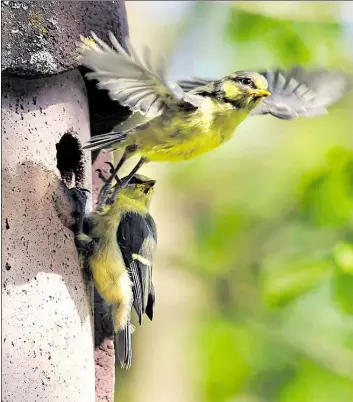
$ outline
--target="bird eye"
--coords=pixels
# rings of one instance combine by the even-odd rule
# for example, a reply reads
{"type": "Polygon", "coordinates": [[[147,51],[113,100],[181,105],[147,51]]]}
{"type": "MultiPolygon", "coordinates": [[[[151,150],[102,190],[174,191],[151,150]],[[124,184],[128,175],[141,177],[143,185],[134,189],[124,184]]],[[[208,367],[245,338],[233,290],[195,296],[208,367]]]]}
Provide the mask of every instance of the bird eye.
{"type": "Polygon", "coordinates": [[[252,80],[249,78],[243,78],[239,81],[244,85],[249,86],[253,84],[252,80]]]}

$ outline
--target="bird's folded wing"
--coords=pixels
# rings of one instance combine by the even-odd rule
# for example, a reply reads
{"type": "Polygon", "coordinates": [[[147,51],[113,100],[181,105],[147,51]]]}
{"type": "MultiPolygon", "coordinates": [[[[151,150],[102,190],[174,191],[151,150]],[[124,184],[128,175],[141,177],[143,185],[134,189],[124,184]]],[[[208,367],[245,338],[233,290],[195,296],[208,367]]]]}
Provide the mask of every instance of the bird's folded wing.
{"type": "Polygon", "coordinates": [[[153,220],[152,218],[148,219],[144,216],[136,213],[128,212],[123,215],[118,228],[117,239],[133,285],[134,307],[138,315],[140,324],[142,321],[142,316],[146,309],[153,312],[153,306],[150,305],[151,301],[154,303],[154,290],[152,282],[152,268],[154,251],[156,246],[156,232],[153,220]],[[153,226],[150,224],[151,219],[153,226]]]}
{"type": "Polygon", "coordinates": [[[81,63],[93,71],[86,74],[87,79],[94,79],[98,81],[97,87],[108,90],[110,98],[128,107],[134,112],[139,112],[147,117],[155,117],[163,113],[166,107],[177,104],[183,100],[185,92],[175,83],[168,82],[165,77],[165,65],[164,61],[160,60],[156,63],[153,62],[149,48],[145,48],[143,52],[143,57],[139,57],[127,39],[125,41],[129,54],[124,49],[119,43],[113,34],[109,31],[109,37],[112,44],[113,48],[100,39],[92,32],[91,34],[94,41],[81,37],[83,43],[81,63]]]}
{"type": "MultiPolygon", "coordinates": [[[[277,70],[272,72],[268,71],[258,72],[267,78],[268,84],[268,88],[272,95],[265,98],[260,103],[250,114],[253,115],[260,115],[269,114],[282,119],[292,119],[299,116],[304,116],[308,117],[321,115],[327,112],[326,108],[340,100],[351,87],[350,79],[347,74],[340,71],[330,71],[326,69],[316,69],[309,71],[301,67],[297,66],[288,71],[277,70]]],[[[185,80],[177,82],[184,91],[190,91],[200,86],[207,85],[213,81],[196,78],[192,80],[185,80]]]]}

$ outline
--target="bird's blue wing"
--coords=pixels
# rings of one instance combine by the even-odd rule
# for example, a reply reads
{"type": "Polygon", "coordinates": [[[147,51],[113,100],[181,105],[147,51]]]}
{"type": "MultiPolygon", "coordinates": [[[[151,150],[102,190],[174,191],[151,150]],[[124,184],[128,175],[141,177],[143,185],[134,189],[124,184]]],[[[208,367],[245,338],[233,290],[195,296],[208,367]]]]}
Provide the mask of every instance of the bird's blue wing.
{"type": "Polygon", "coordinates": [[[146,313],[151,320],[153,316],[154,298],[155,298],[152,280],[152,272],[153,258],[157,240],[155,223],[150,215],[145,216],[131,212],[123,214],[117,233],[117,241],[119,245],[128,271],[133,284],[132,288],[134,299],[133,305],[138,315],[140,324],[141,324],[143,314],[146,313]]]}

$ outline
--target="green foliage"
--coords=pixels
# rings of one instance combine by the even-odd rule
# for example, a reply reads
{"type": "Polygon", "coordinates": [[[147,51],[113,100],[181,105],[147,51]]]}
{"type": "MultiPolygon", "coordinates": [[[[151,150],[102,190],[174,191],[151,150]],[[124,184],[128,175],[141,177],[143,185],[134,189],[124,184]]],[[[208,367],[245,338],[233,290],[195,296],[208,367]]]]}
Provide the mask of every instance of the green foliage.
{"type": "MultiPolygon", "coordinates": [[[[331,108],[329,115],[317,118],[282,121],[266,116],[249,118],[238,128],[236,136],[222,147],[189,163],[164,164],[165,174],[175,191],[183,195],[183,211],[187,211],[184,224],[193,235],[186,248],[172,247],[181,268],[194,275],[204,288],[207,299],[200,301],[203,310],[199,317],[195,317],[197,329],[185,347],[185,356],[195,390],[190,391],[198,402],[353,402],[353,184],[352,97],[331,108]]],[[[182,26],[194,41],[196,49],[184,49],[186,58],[180,57],[178,61],[201,69],[200,76],[207,76],[219,62],[227,72],[244,69],[288,68],[294,65],[352,68],[351,46],[340,23],[336,21],[324,22],[315,19],[315,9],[319,17],[328,15],[323,8],[337,7],[331,2],[302,2],[300,7],[310,11],[310,20],[296,20],[296,15],[278,18],[238,10],[236,2],[226,5],[215,2],[195,2],[191,14],[182,26]],[[200,61],[191,57],[197,49],[205,57],[200,61]],[[225,21],[211,33],[214,21],[225,21]]],[[[288,2],[266,2],[270,8],[282,7],[288,2]]],[[[128,392],[117,396],[116,400],[132,400],[128,392]]],[[[157,295],[156,318],[159,304],[164,302],[157,295]]],[[[180,342],[177,333],[169,342],[180,342]]],[[[131,390],[140,386],[132,380],[131,390]]],[[[174,319],[175,311],[167,309],[174,319]]],[[[151,348],[158,348],[153,339],[151,348]]]]}
{"type": "Polygon", "coordinates": [[[351,244],[347,243],[339,243],[336,247],[334,251],[335,260],[337,265],[340,269],[343,272],[348,274],[353,275],[353,247],[351,244]]]}
{"type": "MultiPolygon", "coordinates": [[[[200,390],[203,402],[324,402],[353,400],[353,221],[353,156],[351,103],[346,109],[343,104],[326,117],[285,122],[265,117],[251,119],[242,143],[237,136],[225,146],[190,164],[174,166],[170,178],[179,191],[187,192],[190,227],[194,230],[193,252],[184,269],[191,270],[204,282],[210,296],[207,320],[200,318],[199,338],[190,340],[198,351],[200,361],[198,367],[200,390]]],[[[340,24],[288,20],[247,13],[230,7],[228,23],[225,28],[224,41],[234,44],[234,56],[229,69],[264,68],[279,65],[289,68],[292,64],[338,66],[348,66],[347,54],[343,45],[343,32],[340,24]]]]}
{"type": "Polygon", "coordinates": [[[347,314],[353,314],[353,275],[340,272],[337,272],[333,279],[333,289],[335,300],[339,309],[343,312],[347,314]]]}
{"type": "Polygon", "coordinates": [[[336,267],[332,284],[334,297],[338,307],[343,312],[347,314],[353,314],[353,248],[352,244],[342,242],[337,244],[334,251],[334,258],[336,265],[336,267]]]}
{"type": "Polygon", "coordinates": [[[339,23],[319,23],[307,21],[299,21],[287,19],[280,19],[258,14],[253,14],[233,9],[230,16],[227,31],[228,37],[235,43],[241,55],[238,59],[238,63],[249,59],[249,66],[240,66],[244,68],[254,66],[260,68],[270,67],[274,64],[280,65],[286,68],[294,64],[300,64],[308,66],[320,63],[338,66],[343,62],[347,60],[345,55],[337,44],[342,34],[342,29],[339,23]],[[264,60],[268,66],[258,64],[264,60]]]}
{"type": "Polygon", "coordinates": [[[329,370],[323,368],[318,365],[314,364],[309,360],[303,359],[304,360],[298,363],[298,374],[282,391],[280,397],[281,402],[313,402],[318,401],[322,402],[343,401],[348,401],[353,399],[353,387],[352,382],[334,374],[329,370]]]}
{"type": "Polygon", "coordinates": [[[339,148],[333,148],[328,152],[326,160],[326,165],[316,172],[311,172],[303,177],[302,181],[303,185],[300,203],[304,219],[310,221],[315,225],[332,226],[340,227],[351,220],[353,207],[353,151],[339,148]]]}
{"type": "Polygon", "coordinates": [[[204,334],[200,346],[207,352],[205,361],[203,367],[205,379],[205,391],[207,400],[226,400],[241,390],[249,377],[253,371],[253,361],[255,357],[255,352],[258,341],[250,329],[245,326],[236,326],[221,320],[211,322],[202,329],[204,334]],[[233,381],[224,381],[231,378],[233,381]],[[227,356],[226,360],[223,356],[227,356]]]}

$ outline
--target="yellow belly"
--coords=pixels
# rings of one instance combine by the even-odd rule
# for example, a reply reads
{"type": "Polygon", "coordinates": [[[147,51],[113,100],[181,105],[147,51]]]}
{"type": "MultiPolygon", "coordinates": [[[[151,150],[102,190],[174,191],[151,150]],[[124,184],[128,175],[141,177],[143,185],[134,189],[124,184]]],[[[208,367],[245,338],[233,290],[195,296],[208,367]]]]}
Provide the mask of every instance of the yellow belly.
{"type": "Polygon", "coordinates": [[[247,114],[239,111],[228,111],[212,115],[203,111],[186,116],[184,115],[170,119],[164,116],[157,119],[151,126],[144,130],[136,133],[136,143],[139,148],[139,153],[151,161],[181,161],[191,159],[211,151],[230,139],[233,135],[237,127],[245,118],[247,114]]]}
{"type": "Polygon", "coordinates": [[[93,279],[98,292],[103,298],[107,304],[113,304],[120,303],[124,296],[125,289],[122,289],[120,285],[122,276],[126,270],[122,258],[116,244],[112,247],[106,246],[93,256],[90,262],[93,279]]]}
{"type": "Polygon", "coordinates": [[[151,147],[147,147],[141,150],[141,155],[146,157],[151,161],[180,161],[192,159],[198,156],[206,153],[218,147],[224,141],[217,135],[212,136],[208,135],[196,135],[191,135],[189,139],[183,138],[176,139],[175,141],[171,140],[151,147]]]}

